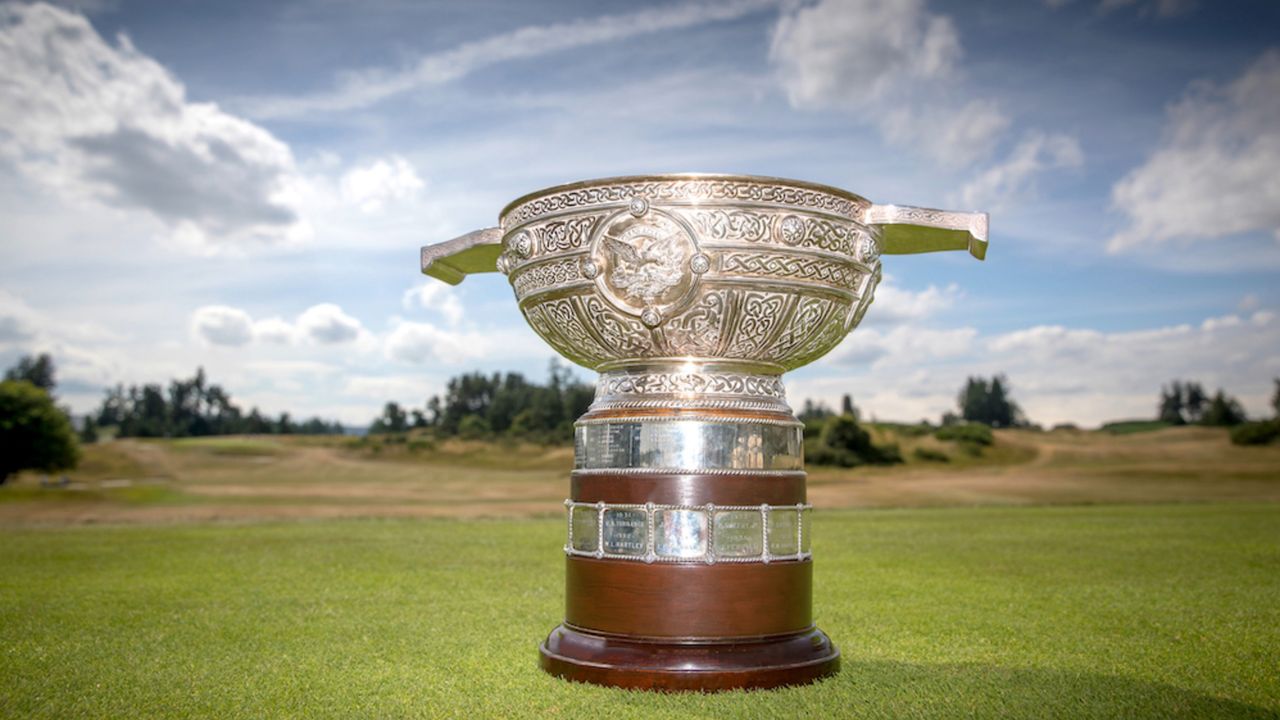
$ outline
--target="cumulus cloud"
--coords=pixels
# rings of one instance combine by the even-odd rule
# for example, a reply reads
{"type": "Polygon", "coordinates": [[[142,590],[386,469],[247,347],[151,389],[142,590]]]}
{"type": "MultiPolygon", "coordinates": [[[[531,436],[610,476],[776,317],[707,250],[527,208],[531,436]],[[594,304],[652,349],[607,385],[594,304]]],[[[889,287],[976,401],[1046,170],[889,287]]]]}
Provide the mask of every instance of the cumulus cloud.
{"type": "Polygon", "coordinates": [[[421,364],[434,363],[457,364],[485,356],[492,349],[489,340],[484,336],[477,333],[444,329],[430,323],[401,321],[392,329],[385,341],[385,353],[389,359],[410,364],[421,364]]]}
{"type": "Polygon", "coordinates": [[[363,327],[359,321],[342,311],[340,307],[330,302],[309,307],[298,317],[295,326],[302,338],[321,344],[337,344],[353,341],[359,336],[363,327]]]}
{"type": "Polygon", "coordinates": [[[843,393],[852,393],[864,410],[883,418],[905,419],[932,418],[955,408],[955,395],[967,376],[1006,373],[1013,383],[1013,396],[1033,421],[1050,424],[1067,421],[1090,425],[1121,418],[1153,416],[1160,385],[1176,378],[1196,379],[1212,390],[1220,387],[1240,398],[1248,411],[1258,416],[1268,413],[1272,379],[1280,370],[1280,322],[1273,311],[1261,310],[1207,318],[1197,323],[1116,332],[1051,325],[1037,326],[996,334],[979,334],[973,327],[941,330],[903,324],[887,332],[860,327],[820,366],[839,367],[841,372],[822,376],[815,372],[788,383],[788,395],[794,403],[810,397],[832,403],[843,393]]]}
{"type": "Polygon", "coordinates": [[[1112,189],[1113,208],[1127,216],[1127,226],[1110,238],[1108,249],[1115,253],[1139,247],[1200,238],[1221,238],[1251,232],[1268,232],[1280,241],[1280,142],[1280,49],[1265,52],[1235,80],[1224,86],[1201,82],[1172,108],[1161,144],[1146,162],[1125,176],[1112,189]]]}
{"type": "Polygon", "coordinates": [[[411,198],[424,188],[425,184],[408,161],[401,156],[393,156],[373,162],[366,166],[353,168],[344,174],[339,185],[343,200],[367,213],[379,212],[388,202],[411,198]]]}
{"type": "Polygon", "coordinates": [[[674,4],[627,13],[546,25],[530,25],[474,42],[467,42],[449,50],[419,57],[397,69],[376,68],[344,72],[334,89],[309,96],[256,98],[245,101],[250,114],[256,117],[281,117],[304,116],[312,113],[342,111],[367,107],[412,90],[450,82],[490,65],[646,35],[732,20],[776,5],[779,0],[729,0],[721,2],[701,2],[674,4]]]}
{"type": "Polygon", "coordinates": [[[113,45],[102,38],[84,17],[48,4],[0,5],[0,69],[6,80],[0,84],[0,153],[38,181],[77,197],[89,197],[111,207],[144,210],[171,228],[172,237],[203,250],[300,240],[308,234],[293,205],[299,181],[290,149],[264,129],[221,110],[214,104],[189,102],[183,85],[121,34],[113,45]]]}
{"type": "Polygon", "coordinates": [[[237,308],[220,305],[199,307],[193,314],[191,320],[192,335],[210,345],[237,347],[248,344],[253,338],[253,321],[249,314],[237,308]]]}
{"type": "Polygon", "coordinates": [[[960,41],[950,18],[925,12],[923,0],[824,0],[815,4],[794,4],[782,14],[773,31],[769,55],[777,69],[789,99],[794,106],[823,107],[833,105],[862,106],[885,97],[898,83],[951,76],[961,55],[960,41]]]}
{"type": "Polygon", "coordinates": [[[464,311],[455,288],[438,281],[433,280],[425,282],[406,291],[402,298],[402,305],[406,310],[423,309],[438,313],[443,317],[450,326],[457,326],[462,318],[464,311]]]}
{"type": "Polygon", "coordinates": [[[820,0],[815,3],[793,3],[785,7],[772,33],[768,56],[793,108],[844,108],[858,120],[877,125],[887,142],[916,150],[951,167],[963,166],[987,157],[1011,122],[995,101],[960,97],[952,87],[958,80],[962,50],[958,32],[948,16],[927,12],[924,0],[820,0]]]}
{"type": "Polygon", "coordinates": [[[314,344],[329,345],[350,343],[369,335],[360,321],[344,312],[339,306],[331,303],[322,303],[307,308],[291,323],[277,316],[256,321],[243,309],[222,305],[211,305],[198,308],[192,313],[191,324],[193,337],[209,345],[231,347],[239,347],[257,341],[280,344],[314,344]]]}
{"type": "Polygon", "coordinates": [[[911,291],[897,287],[892,281],[892,277],[887,277],[875,291],[873,306],[859,327],[899,324],[920,321],[958,303],[964,296],[958,285],[951,284],[943,288],[932,285],[921,291],[911,291]]]}
{"type": "Polygon", "coordinates": [[[1020,198],[1032,189],[1037,176],[1050,169],[1080,167],[1085,157],[1075,137],[1059,134],[1031,133],[1013,149],[1007,159],[988,168],[961,189],[958,200],[962,206],[975,208],[999,209],[1020,198]]]}

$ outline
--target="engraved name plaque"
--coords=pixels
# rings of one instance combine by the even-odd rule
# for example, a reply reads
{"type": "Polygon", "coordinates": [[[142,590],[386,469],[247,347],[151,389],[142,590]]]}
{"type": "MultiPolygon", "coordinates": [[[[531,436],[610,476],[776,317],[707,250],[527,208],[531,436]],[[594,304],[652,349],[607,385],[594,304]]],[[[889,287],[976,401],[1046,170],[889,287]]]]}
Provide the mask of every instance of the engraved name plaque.
{"type": "Polygon", "coordinates": [[[714,524],[715,552],[717,558],[753,558],[762,555],[763,544],[761,512],[757,510],[716,511],[714,524]]]}
{"type": "Polygon", "coordinates": [[[598,548],[599,540],[599,530],[597,522],[597,508],[577,506],[572,508],[572,532],[571,545],[574,550],[585,552],[593,552],[598,548]]]}
{"type": "Polygon", "coordinates": [[[704,512],[693,510],[662,510],[655,515],[655,547],[657,554],[668,557],[687,558],[697,558],[705,555],[707,539],[707,519],[704,512]]]}
{"type": "Polygon", "coordinates": [[[603,524],[603,549],[605,553],[619,555],[632,555],[639,556],[645,554],[647,547],[647,518],[644,510],[608,509],[604,511],[603,524]]]}
{"type": "Polygon", "coordinates": [[[769,541],[768,546],[769,554],[773,556],[789,556],[798,554],[798,534],[797,530],[798,512],[793,509],[777,509],[769,513],[769,541]]]}

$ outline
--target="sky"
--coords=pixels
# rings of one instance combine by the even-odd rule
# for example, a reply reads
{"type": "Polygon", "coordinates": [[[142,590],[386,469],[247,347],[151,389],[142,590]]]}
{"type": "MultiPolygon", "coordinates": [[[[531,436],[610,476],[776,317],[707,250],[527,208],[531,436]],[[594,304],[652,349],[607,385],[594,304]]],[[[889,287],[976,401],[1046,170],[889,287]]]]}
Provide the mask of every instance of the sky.
{"type": "Polygon", "coordinates": [[[418,247],[495,224],[505,202],[552,184],[625,174],[697,171],[770,175],[831,184],[879,202],[990,212],[991,246],[985,263],[957,253],[885,257],[883,282],[862,325],[828,356],[785,377],[792,405],[851,394],[866,416],[898,420],[938,419],[968,376],[1005,373],[1027,417],[1045,425],[1153,416],[1161,384],[1184,377],[1238,397],[1252,416],[1266,414],[1280,358],[1280,3],[1191,0],[810,0],[725,0],[717,2],[318,0],[201,3],[81,0],[0,5],[0,366],[28,353],[51,352],[58,367],[58,398],[80,414],[97,405],[108,386],[185,378],[200,366],[242,406],[367,425],[388,399],[417,407],[459,372],[514,370],[541,379],[554,353],[524,324],[503,275],[477,275],[452,288],[419,275],[418,247]]]}

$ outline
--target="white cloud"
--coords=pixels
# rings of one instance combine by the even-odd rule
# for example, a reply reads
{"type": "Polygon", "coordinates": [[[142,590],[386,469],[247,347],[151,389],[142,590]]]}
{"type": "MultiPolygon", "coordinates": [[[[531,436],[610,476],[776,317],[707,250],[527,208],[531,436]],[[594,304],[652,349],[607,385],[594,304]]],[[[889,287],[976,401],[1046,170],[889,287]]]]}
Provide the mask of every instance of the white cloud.
{"type": "Polygon", "coordinates": [[[1083,163],[1083,153],[1076,138],[1060,134],[1047,135],[1040,133],[1031,133],[1014,148],[1006,160],[988,168],[961,189],[958,200],[963,207],[976,208],[999,209],[1022,197],[1033,188],[1036,176],[1050,169],[1080,167],[1083,163]]]}
{"type": "Polygon", "coordinates": [[[388,201],[402,200],[411,198],[424,188],[425,184],[408,161],[401,156],[391,156],[362,167],[353,168],[343,175],[340,182],[340,192],[344,201],[357,207],[364,212],[371,213],[380,211],[388,201]]]}
{"type": "Polygon", "coordinates": [[[292,324],[278,316],[256,321],[243,309],[222,305],[202,306],[193,312],[191,322],[193,336],[207,344],[231,347],[241,347],[255,340],[277,344],[344,344],[368,338],[369,334],[357,319],[347,314],[336,304],[323,303],[308,307],[292,324]]]}
{"type": "Polygon", "coordinates": [[[213,104],[188,102],[183,85],[122,35],[114,46],[103,39],[84,17],[46,4],[7,4],[0,7],[0,119],[6,132],[0,142],[0,153],[37,181],[77,198],[90,198],[113,208],[143,210],[166,224],[174,241],[204,251],[303,240],[309,232],[292,203],[298,181],[290,148],[260,127],[226,113],[213,104]]]}
{"type": "Polygon", "coordinates": [[[527,26],[481,40],[462,44],[450,50],[422,56],[398,70],[370,69],[343,73],[335,88],[330,91],[308,96],[249,99],[246,103],[251,115],[258,117],[304,116],[312,113],[342,111],[367,107],[411,90],[449,82],[491,65],[660,32],[676,30],[735,19],[776,5],[779,0],[728,0],[720,2],[702,2],[667,5],[626,14],[610,15],[555,24],[527,26]]]}
{"type": "Polygon", "coordinates": [[[957,303],[964,297],[958,285],[952,284],[942,288],[932,285],[922,291],[912,291],[899,288],[893,283],[891,277],[887,277],[876,290],[872,307],[859,327],[897,324],[922,320],[957,303]]]}
{"type": "Polygon", "coordinates": [[[787,377],[788,399],[795,408],[808,397],[832,405],[848,392],[868,415],[883,419],[914,420],[924,417],[936,421],[943,412],[956,410],[956,394],[967,377],[1005,373],[1013,384],[1013,396],[1032,420],[1049,426],[1062,421],[1094,426],[1111,419],[1153,417],[1160,386],[1174,379],[1198,380],[1209,390],[1220,388],[1239,399],[1253,416],[1268,416],[1273,377],[1280,376],[1280,319],[1273,310],[1262,309],[1205,318],[1200,323],[1118,331],[1045,325],[998,333],[982,333],[972,326],[937,330],[921,322],[959,296],[957,290],[931,288],[919,292],[895,291],[894,327],[859,326],[830,356],[787,377]]]}
{"type": "Polygon", "coordinates": [[[859,106],[884,98],[896,85],[919,79],[935,79],[951,75],[961,54],[958,35],[949,17],[926,13],[922,0],[825,0],[812,4],[793,3],[782,14],[773,31],[769,56],[777,68],[791,104],[798,107],[859,106]]]}
{"type": "Polygon", "coordinates": [[[484,357],[493,348],[486,336],[472,332],[463,332],[441,328],[429,323],[401,321],[394,327],[385,340],[385,352],[388,359],[409,364],[426,364],[433,363],[456,364],[484,357]]]}
{"type": "Polygon", "coordinates": [[[415,407],[422,407],[428,397],[439,392],[439,385],[430,378],[420,375],[408,376],[358,376],[350,377],[343,386],[343,394],[355,397],[368,399],[380,403],[389,400],[397,400],[415,407]]]}
{"type": "Polygon", "coordinates": [[[193,314],[191,320],[192,333],[198,339],[210,345],[237,347],[248,344],[253,338],[253,322],[248,313],[237,308],[220,305],[199,307],[193,314]]]}
{"type": "Polygon", "coordinates": [[[950,167],[964,166],[988,156],[1011,122],[994,100],[966,98],[958,89],[962,51],[959,36],[950,17],[928,12],[923,0],[821,0],[815,3],[792,3],[785,7],[772,33],[769,58],[793,108],[841,108],[852,113],[857,120],[878,126],[884,138],[895,145],[911,148],[950,167]]]}
{"type": "Polygon", "coordinates": [[[993,100],[977,99],[956,108],[931,106],[925,103],[918,107],[906,106],[888,111],[880,121],[881,132],[889,142],[905,147],[914,146],[950,167],[966,166],[989,155],[1010,124],[1010,120],[993,100]]]}
{"type": "Polygon", "coordinates": [[[1108,249],[1115,252],[1176,241],[1219,238],[1257,231],[1269,232],[1280,241],[1280,101],[1280,50],[1269,50],[1239,77],[1224,87],[1201,83],[1171,108],[1163,141],[1149,159],[1117,183],[1112,190],[1113,207],[1128,217],[1128,225],[1109,240],[1108,249]]]}
{"type": "Polygon", "coordinates": [[[439,313],[450,326],[457,326],[462,318],[464,311],[456,290],[451,286],[435,280],[429,280],[406,291],[402,298],[402,306],[408,310],[419,308],[439,313]]]}
{"type": "Polygon", "coordinates": [[[308,308],[298,318],[295,325],[300,336],[312,342],[323,344],[339,344],[355,341],[364,329],[360,321],[348,315],[337,305],[330,303],[323,303],[308,308]]]}
{"type": "Polygon", "coordinates": [[[296,329],[294,325],[277,316],[258,320],[253,322],[253,334],[256,339],[265,342],[285,345],[292,344],[296,339],[296,329]]]}

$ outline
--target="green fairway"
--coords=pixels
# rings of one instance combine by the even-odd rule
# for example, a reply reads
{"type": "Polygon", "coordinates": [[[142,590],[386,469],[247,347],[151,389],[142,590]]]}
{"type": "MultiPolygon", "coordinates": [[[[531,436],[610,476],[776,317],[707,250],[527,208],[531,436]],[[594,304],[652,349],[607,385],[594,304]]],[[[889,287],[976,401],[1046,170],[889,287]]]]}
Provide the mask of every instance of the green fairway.
{"type": "Polygon", "coordinates": [[[845,654],[841,675],[815,686],[749,694],[657,695],[566,684],[537,670],[535,646],[561,617],[563,527],[559,518],[503,521],[361,520],[259,524],[33,528],[6,530],[0,555],[0,716],[9,717],[613,717],[945,716],[1026,717],[1277,717],[1280,710],[1280,505],[1260,504],[822,512],[817,516],[815,615],[845,654]]]}

